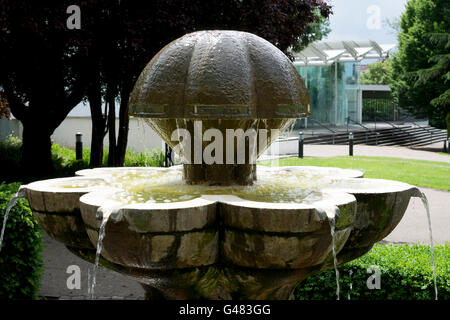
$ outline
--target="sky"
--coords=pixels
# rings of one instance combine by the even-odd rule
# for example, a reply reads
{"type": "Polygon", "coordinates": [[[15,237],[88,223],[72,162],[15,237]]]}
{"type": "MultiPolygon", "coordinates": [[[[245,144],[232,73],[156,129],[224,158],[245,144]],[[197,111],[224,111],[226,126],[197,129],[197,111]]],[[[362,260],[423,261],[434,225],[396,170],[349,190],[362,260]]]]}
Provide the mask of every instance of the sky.
{"type": "Polygon", "coordinates": [[[333,8],[333,14],[330,19],[331,32],[325,40],[373,40],[381,44],[397,44],[397,37],[395,31],[390,28],[384,21],[387,19],[392,20],[399,17],[405,9],[405,5],[408,0],[328,0],[327,2],[331,4],[333,8]]]}

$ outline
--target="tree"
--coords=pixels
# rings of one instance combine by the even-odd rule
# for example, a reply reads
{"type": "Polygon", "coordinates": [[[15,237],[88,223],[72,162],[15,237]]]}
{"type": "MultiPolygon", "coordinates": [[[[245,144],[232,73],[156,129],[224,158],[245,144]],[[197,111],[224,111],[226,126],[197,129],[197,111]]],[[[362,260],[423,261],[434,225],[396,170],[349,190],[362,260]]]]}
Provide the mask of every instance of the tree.
{"type": "MultiPolygon", "coordinates": [[[[321,0],[262,0],[198,1],[179,0],[175,1],[160,0],[147,3],[138,3],[131,1],[114,2],[105,9],[92,15],[92,29],[99,32],[94,34],[98,44],[98,75],[92,78],[98,78],[102,84],[91,91],[98,93],[101,86],[103,100],[108,107],[108,116],[98,120],[97,142],[102,144],[106,118],[109,140],[109,154],[108,165],[119,166],[123,164],[128,134],[128,98],[138,76],[150,59],[165,45],[184,34],[198,30],[211,29],[231,29],[252,32],[270,41],[286,53],[290,47],[298,43],[301,36],[304,45],[318,37],[320,26],[331,13],[331,7],[321,0]],[[120,102],[118,138],[115,135],[115,116],[114,103],[116,98],[120,102]],[[313,31],[318,34],[307,36],[313,31]],[[308,28],[312,23],[314,28],[308,28]]],[[[101,106],[98,94],[93,100],[97,101],[97,115],[101,106]]],[[[91,165],[100,165],[93,162],[91,151],[91,165]]],[[[97,156],[97,161],[101,161],[101,157],[97,156]]]]}
{"type": "Polygon", "coordinates": [[[298,42],[293,45],[293,51],[298,52],[302,51],[305,48],[311,43],[322,40],[324,38],[331,32],[330,23],[329,19],[323,17],[318,11],[316,14],[318,18],[316,22],[312,22],[306,26],[305,31],[299,38],[298,42]]]}
{"type": "Polygon", "coordinates": [[[320,17],[327,18],[331,12],[331,7],[321,0],[229,0],[225,1],[175,0],[136,1],[120,0],[79,1],[78,5],[81,10],[81,29],[70,29],[67,25],[67,9],[74,1],[58,0],[0,0],[0,84],[4,89],[12,114],[24,125],[22,157],[26,174],[44,175],[52,170],[51,151],[51,135],[72,109],[84,98],[90,102],[93,124],[91,165],[101,165],[104,134],[109,130],[110,154],[109,165],[121,165],[124,159],[128,130],[128,98],[138,76],[150,59],[167,43],[189,32],[207,29],[232,29],[252,32],[268,40],[285,52],[305,34],[308,25],[319,21],[320,17]],[[116,100],[120,102],[118,137],[115,136],[115,105],[116,100]]]}
{"type": "Polygon", "coordinates": [[[392,85],[392,59],[388,59],[384,61],[380,61],[373,63],[368,66],[368,71],[361,74],[360,81],[361,84],[367,84],[388,85],[392,85]]]}
{"type": "MultiPolygon", "coordinates": [[[[432,81],[439,81],[445,84],[450,83],[450,33],[437,33],[435,34],[430,34],[431,40],[434,42],[445,46],[447,53],[435,55],[430,58],[429,62],[434,64],[430,67],[416,71],[413,75],[415,78],[415,86],[420,86],[432,81]]],[[[447,89],[429,102],[435,108],[435,112],[446,115],[445,118],[447,129],[447,136],[450,136],[450,86],[447,86],[447,89]]]]}
{"type": "Polygon", "coordinates": [[[437,98],[442,96],[448,89],[448,82],[439,77],[420,77],[420,70],[431,70],[439,58],[449,54],[449,48],[444,43],[433,40],[432,34],[448,33],[450,29],[450,2],[446,0],[410,0],[406,6],[406,10],[402,15],[400,20],[399,47],[398,53],[393,57],[393,93],[399,106],[419,116],[428,116],[430,124],[441,128],[445,128],[445,118],[449,111],[448,104],[437,103],[437,98]]]}
{"type": "Polygon", "coordinates": [[[3,91],[3,90],[0,89],[0,119],[4,118],[9,119],[10,117],[10,112],[7,101],[6,96],[3,91]]]}
{"type": "Polygon", "coordinates": [[[72,108],[78,104],[84,95],[86,79],[83,64],[87,56],[86,51],[81,50],[84,46],[80,36],[77,31],[69,30],[66,25],[66,10],[72,1],[57,1],[45,0],[41,1],[7,0],[0,0],[0,84],[4,89],[12,114],[21,121],[23,128],[22,160],[25,174],[31,176],[44,175],[52,171],[51,146],[50,136],[53,132],[65,118],[72,108]]]}

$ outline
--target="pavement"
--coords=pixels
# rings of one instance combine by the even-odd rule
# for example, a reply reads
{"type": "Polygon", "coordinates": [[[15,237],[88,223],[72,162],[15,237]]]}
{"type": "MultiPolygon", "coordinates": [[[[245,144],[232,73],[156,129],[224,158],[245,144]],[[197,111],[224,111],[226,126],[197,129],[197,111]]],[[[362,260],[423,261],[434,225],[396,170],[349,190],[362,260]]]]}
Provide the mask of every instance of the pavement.
{"type": "MultiPolygon", "coordinates": [[[[45,235],[43,241],[44,274],[42,278],[39,295],[48,299],[88,299],[88,274],[92,272],[93,265],[77,257],[67,250],[65,246],[45,235]],[[67,273],[68,266],[75,266],[80,268],[81,284],[79,289],[68,289],[67,282],[72,273],[67,273]]],[[[384,239],[383,243],[415,243],[430,244],[430,236],[426,212],[421,200],[413,197],[402,220],[393,232],[384,239]]],[[[130,299],[144,299],[144,290],[136,281],[131,278],[99,266],[97,277],[95,292],[97,299],[117,300],[130,299]]],[[[433,237],[434,244],[443,244],[450,241],[450,192],[426,188],[420,188],[427,197],[430,207],[433,237]]],[[[415,149],[400,147],[383,147],[356,145],[354,151],[354,155],[375,156],[382,156],[445,162],[450,163],[450,156],[441,155],[436,152],[442,152],[442,145],[428,145],[420,149],[415,149]]],[[[305,156],[326,157],[348,154],[348,146],[326,145],[315,146],[311,145],[305,145],[305,156]]]]}
{"type": "MultiPolygon", "coordinates": [[[[450,154],[440,154],[437,152],[443,152],[443,143],[436,143],[425,146],[412,148],[396,146],[374,146],[358,144],[354,145],[353,156],[379,156],[397,158],[422,160],[427,161],[432,161],[450,163],[450,154]]],[[[304,157],[324,157],[349,156],[349,145],[318,145],[304,144],[304,157]]],[[[289,156],[298,156],[298,139],[289,139],[274,144],[257,160],[265,160],[289,156]]]]}

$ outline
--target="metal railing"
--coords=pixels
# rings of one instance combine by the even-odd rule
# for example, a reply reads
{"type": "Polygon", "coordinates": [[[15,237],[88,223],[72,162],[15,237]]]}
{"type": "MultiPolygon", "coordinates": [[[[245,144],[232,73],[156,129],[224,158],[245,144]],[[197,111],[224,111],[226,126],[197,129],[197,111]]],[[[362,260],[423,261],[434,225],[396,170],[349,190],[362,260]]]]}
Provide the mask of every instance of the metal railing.
{"type": "Polygon", "coordinates": [[[365,141],[367,145],[368,143],[368,132],[373,133],[375,133],[376,142],[375,140],[376,145],[378,145],[378,137],[379,133],[374,130],[371,129],[363,125],[362,124],[351,119],[351,117],[348,117],[346,118],[347,122],[347,134],[349,131],[349,123],[350,121],[356,124],[365,129],[365,141]]]}
{"type": "MultiPolygon", "coordinates": [[[[325,129],[326,129],[331,132],[332,132],[332,140],[333,146],[335,143],[335,137],[336,131],[333,130],[327,126],[316,120],[312,119],[307,119],[310,121],[319,125],[325,129]]],[[[311,135],[314,136],[314,126],[311,126],[311,135]]]]}
{"type": "MultiPolygon", "coordinates": [[[[377,123],[377,119],[380,119],[382,123],[383,122],[388,124],[394,128],[406,133],[407,134],[409,139],[411,138],[411,136],[410,132],[406,131],[405,130],[405,129],[399,126],[397,126],[389,121],[379,116],[375,116],[375,131],[376,129],[377,123]]],[[[393,134],[391,131],[391,136],[393,136],[393,134]]]]}
{"type": "Polygon", "coordinates": [[[412,117],[407,117],[404,121],[403,119],[404,124],[406,122],[414,124],[415,126],[430,133],[430,138],[433,139],[433,133],[432,129],[431,129],[427,127],[422,126],[417,123],[413,121],[409,120],[412,117]]]}

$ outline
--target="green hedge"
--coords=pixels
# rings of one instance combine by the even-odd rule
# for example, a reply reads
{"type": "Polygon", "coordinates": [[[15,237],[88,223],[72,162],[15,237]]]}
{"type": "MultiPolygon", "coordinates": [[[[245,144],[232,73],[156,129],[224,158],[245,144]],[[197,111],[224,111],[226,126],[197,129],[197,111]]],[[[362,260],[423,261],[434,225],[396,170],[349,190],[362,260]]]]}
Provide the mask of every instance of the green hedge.
{"type": "MultiPolygon", "coordinates": [[[[0,182],[9,182],[22,181],[25,183],[33,181],[30,177],[22,175],[21,160],[21,154],[22,140],[12,135],[4,140],[0,140],[0,168],[8,168],[1,172],[0,182]]],[[[53,164],[55,170],[51,177],[41,177],[41,179],[60,177],[72,176],[79,170],[89,168],[90,152],[90,148],[83,148],[83,154],[82,159],[76,161],[76,155],[75,150],[54,143],[51,147],[53,164]]],[[[124,163],[124,167],[142,167],[146,166],[153,167],[159,167],[164,166],[165,156],[164,152],[160,149],[156,148],[151,150],[138,152],[129,147],[126,151],[124,163]]],[[[107,166],[108,152],[108,148],[104,148],[103,157],[103,166],[107,166]]]]}
{"type": "MultiPolygon", "coordinates": [[[[355,260],[338,267],[340,275],[340,299],[347,299],[350,293],[350,300],[434,300],[435,296],[431,252],[430,247],[425,245],[382,245],[376,244],[369,253],[355,260]],[[380,289],[368,289],[367,280],[373,273],[368,273],[368,268],[373,265],[378,266],[381,272],[380,279],[380,289]],[[352,283],[352,290],[349,289],[352,283]]],[[[295,294],[296,299],[303,300],[336,300],[336,282],[335,273],[333,269],[324,271],[303,281],[296,289],[295,294]]],[[[450,243],[445,245],[435,246],[434,251],[435,255],[438,292],[439,300],[450,300],[450,243]]]]}
{"type": "MultiPolygon", "coordinates": [[[[42,232],[31,212],[25,199],[20,199],[9,213],[4,236],[2,247],[0,254],[0,299],[36,299],[40,283],[43,268],[42,257],[42,232]]],[[[2,183],[0,186],[0,231],[3,225],[3,219],[8,202],[21,185],[18,183],[6,184],[2,183]]]]}

